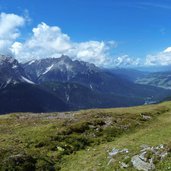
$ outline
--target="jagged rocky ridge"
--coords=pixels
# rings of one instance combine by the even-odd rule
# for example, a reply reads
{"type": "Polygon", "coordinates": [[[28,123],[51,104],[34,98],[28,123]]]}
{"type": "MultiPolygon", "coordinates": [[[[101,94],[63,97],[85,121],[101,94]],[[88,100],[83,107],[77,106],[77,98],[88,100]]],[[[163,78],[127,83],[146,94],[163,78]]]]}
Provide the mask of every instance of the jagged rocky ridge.
{"type": "Polygon", "coordinates": [[[19,63],[16,59],[4,56],[0,56],[0,83],[1,87],[0,91],[1,103],[6,103],[1,108],[0,113],[15,112],[25,111],[38,112],[60,111],[65,110],[75,110],[89,108],[116,107],[139,105],[144,104],[146,100],[150,98],[153,101],[159,101],[171,94],[171,91],[144,85],[136,84],[114,73],[112,73],[97,67],[93,64],[88,63],[76,60],[74,61],[67,56],[64,55],[59,58],[50,58],[30,61],[24,64],[19,63]]]}
{"type": "Polygon", "coordinates": [[[35,84],[30,80],[28,79],[25,72],[23,68],[18,62],[17,60],[11,57],[6,57],[8,56],[1,55],[0,58],[0,88],[3,88],[10,84],[25,83],[35,84]]]}

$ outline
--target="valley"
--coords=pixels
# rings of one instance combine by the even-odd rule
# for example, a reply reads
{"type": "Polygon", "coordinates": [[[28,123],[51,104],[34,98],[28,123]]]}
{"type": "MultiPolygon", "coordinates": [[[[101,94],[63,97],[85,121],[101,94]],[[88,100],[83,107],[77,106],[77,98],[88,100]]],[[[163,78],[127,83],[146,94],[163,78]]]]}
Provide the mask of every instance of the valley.
{"type": "Polygon", "coordinates": [[[136,80],[143,78],[147,73],[131,69],[105,69],[98,67],[93,64],[77,60],[73,60],[69,57],[64,55],[58,58],[48,58],[39,60],[35,60],[24,63],[20,63],[12,57],[1,55],[0,58],[0,100],[1,104],[0,113],[2,114],[14,112],[49,112],[68,111],[84,109],[97,108],[127,107],[160,102],[171,96],[171,90],[152,84],[137,82],[136,80]]]}
{"type": "Polygon", "coordinates": [[[59,0],[44,1],[40,0],[0,0],[0,171],[171,171],[171,24],[170,19],[171,1],[167,0],[59,0]]]}

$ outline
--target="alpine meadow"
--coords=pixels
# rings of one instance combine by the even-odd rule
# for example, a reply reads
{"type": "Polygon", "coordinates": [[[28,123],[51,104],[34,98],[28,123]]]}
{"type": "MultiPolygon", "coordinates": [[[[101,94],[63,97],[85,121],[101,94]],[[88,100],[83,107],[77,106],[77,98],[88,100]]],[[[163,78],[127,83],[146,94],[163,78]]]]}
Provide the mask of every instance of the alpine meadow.
{"type": "Polygon", "coordinates": [[[0,0],[0,171],[167,171],[171,170],[171,21],[171,2],[167,0],[54,0],[47,1],[37,0],[0,0]]]}

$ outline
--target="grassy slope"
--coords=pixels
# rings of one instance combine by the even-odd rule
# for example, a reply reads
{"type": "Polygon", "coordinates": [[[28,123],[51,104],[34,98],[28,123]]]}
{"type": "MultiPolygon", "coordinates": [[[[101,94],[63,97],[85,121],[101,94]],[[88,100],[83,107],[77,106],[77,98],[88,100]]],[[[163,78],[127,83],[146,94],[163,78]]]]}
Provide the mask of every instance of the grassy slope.
{"type": "MultiPolygon", "coordinates": [[[[157,105],[156,105],[128,108],[98,110],[89,110],[72,113],[61,113],[47,114],[43,115],[39,114],[35,115],[31,114],[15,114],[0,116],[0,167],[2,170],[15,168],[17,170],[28,170],[32,169],[41,170],[54,170],[52,169],[69,171],[92,170],[118,170],[118,162],[122,156],[118,156],[115,163],[107,166],[108,160],[108,151],[115,147],[120,148],[129,148],[129,154],[136,154],[140,149],[140,145],[145,144],[151,145],[168,144],[171,142],[171,102],[167,102],[157,105]],[[141,115],[142,113],[152,117],[152,119],[148,121],[142,119],[141,115]]],[[[169,157],[157,164],[157,170],[167,170],[171,165],[171,157],[169,157]]],[[[130,170],[134,170],[131,167],[130,170]]]]}
{"type": "MultiPolygon", "coordinates": [[[[133,157],[140,150],[140,146],[143,144],[147,144],[151,146],[156,146],[160,144],[170,144],[171,140],[171,112],[168,112],[164,114],[159,116],[156,120],[145,127],[136,130],[128,134],[125,134],[118,138],[114,141],[94,147],[88,149],[90,150],[87,151],[83,150],[78,152],[75,154],[65,157],[66,160],[63,164],[62,170],[65,171],[69,170],[73,170],[77,171],[82,170],[88,171],[89,170],[97,170],[102,171],[107,170],[105,171],[116,169],[122,170],[118,167],[117,163],[120,158],[116,159],[115,157],[116,161],[115,163],[108,166],[107,165],[109,161],[107,151],[111,151],[114,147],[121,149],[126,148],[128,148],[133,157]]],[[[171,156],[162,162],[158,163],[157,167],[157,171],[162,171],[171,170],[171,156]]],[[[170,102],[168,103],[164,103],[165,106],[171,107],[171,103],[170,102]]],[[[135,170],[132,168],[128,168],[130,169],[125,169],[128,170],[135,170]]]]}

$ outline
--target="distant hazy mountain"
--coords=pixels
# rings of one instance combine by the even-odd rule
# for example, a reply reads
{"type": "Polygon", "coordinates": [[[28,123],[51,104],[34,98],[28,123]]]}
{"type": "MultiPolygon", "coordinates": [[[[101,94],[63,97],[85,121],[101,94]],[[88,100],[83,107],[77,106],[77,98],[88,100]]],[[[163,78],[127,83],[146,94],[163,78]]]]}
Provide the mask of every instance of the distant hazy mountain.
{"type": "Polygon", "coordinates": [[[59,58],[49,58],[40,60],[30,61],[23,65],[25,71],[29,78],[30,78],[35,82],[50,89],[52,91],[68,104],[75,108],[81,108],[104,107],[128,106],[141,104],[145,103],[145,99],[150,97],[155,101],[159,100],[166,96],[168,92],[167,92],[162,89],[155,88],[150,86],[143,86],[132,82],[139,76],[143,76],[147,73],[139,71],[124,69],[107,70],[101,69],[92,64],[80,61],[73,61],[68,56],[64,56],[64,55],[59,58]],[[160,94],[156,93],[160,90],[160,94]]]}
{"type": "Polygon", "coordinates": [[[0,113],[15,112],[43,112],[56,111],[73,110],[90,108],[118,107],[139,105],[153,102],[157,102],[170,95],[171,95],[171,91],[146,85],[135,84],[133,81],[139,76],[144,76],[144,73],[130,70],[129,72],[124,70],[111,71],[102,69],[97,67],[93,64],[76,60],[74,61],[67,56],[64,55],[59,58],[50,58],[39,60],[30,61],[24,64],[21,64],[16,60],[10,57],[0,56],[0,102],[1,104],[0,113]]]}
{"type": "Polygon", "coordinates": [[[106,70],[103,70],[97,67],[93,64],[76,60],[76,61],[71,60],[68,56],[63,56],[60,58],[49,58],[40,60],[32,61],[29,62],[23,65],[23,67],[25,71],[29,78],[30,78],[35,82],[41,84],[44,82],[50,82],[71,83],[76,83],[86,87],[94,91],[97,91],[103,93],[115,93],[119,95],[126,95],[134,93],[133,87],[134,89],[134,87],[138,88],[138,85],[136,85],[130,81],[126,79],[123,75],[119,74],[114,74],[106,70]]]}
{"type": "Polygon", "coordinates": [[[151,73],[142,77],[138,77],[135,82],[139,84],[148,85],[154,86],[156,87],[160,87],[166,89],[171,89],[171,71],[169,72],[161,72],[151,73]]]}
{"type": "Polygon", "coordinates": [[[133,81],[137,80],[137,78],[140,78],[146,76],[149,72],[142,71],[130,68],[112,68],[110,69],[106,69],[107,71],[111,73],[119,76],[123,78],[128,80],[133,81]]]}
{"type": "Polygon", "coordinates": [[[150,66],[140,66],[136,68],[136,66],[134,69],[145,72],[153,73],[156,72],[171,72],[171,65],[165,65],[161,66],[154,65],[150,66]]]}

